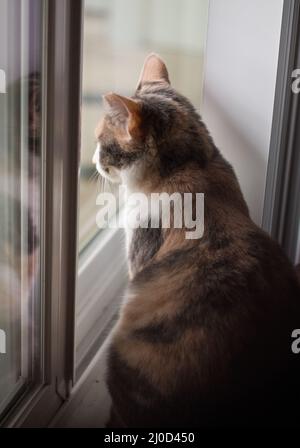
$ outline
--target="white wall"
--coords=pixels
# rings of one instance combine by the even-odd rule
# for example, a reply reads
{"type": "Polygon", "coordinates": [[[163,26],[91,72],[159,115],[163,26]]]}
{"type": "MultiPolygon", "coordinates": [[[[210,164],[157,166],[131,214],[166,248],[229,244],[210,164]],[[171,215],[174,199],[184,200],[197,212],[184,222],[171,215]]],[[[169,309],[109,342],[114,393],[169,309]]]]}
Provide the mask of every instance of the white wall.
{"type": "Polygon", "coordinates": [[[282,14],[283,0],[211,0],[210,4],[206,56],[206,63],[202,115],[217,145],[223,154],[233,165],[238,177],[253,219],[256,223],[261,224],[272,118],[282,14]]]}

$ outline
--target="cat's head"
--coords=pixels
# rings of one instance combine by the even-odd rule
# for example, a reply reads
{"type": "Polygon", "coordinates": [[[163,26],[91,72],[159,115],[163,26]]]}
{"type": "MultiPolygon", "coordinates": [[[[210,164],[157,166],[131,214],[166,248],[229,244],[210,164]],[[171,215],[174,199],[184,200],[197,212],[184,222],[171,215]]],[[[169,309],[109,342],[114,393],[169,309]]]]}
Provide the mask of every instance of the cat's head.
{"type": "Polygon", "coordinates": [[[97,127],[96,132],[98,143],[93,159],[100,174],[112,182],[121,182],[141,187],[144,182],[157,183],[188,164],[195,164],[204,167],[212,151],[212,143],[200,118],[189,101],[173,89],[170,83],[168,72],[165,64],[158,55],[152,54],[146,58],[135,93],[131,98],[112,93],[106,94],[103,98],[105,106],[106,114],[97,127]]]}

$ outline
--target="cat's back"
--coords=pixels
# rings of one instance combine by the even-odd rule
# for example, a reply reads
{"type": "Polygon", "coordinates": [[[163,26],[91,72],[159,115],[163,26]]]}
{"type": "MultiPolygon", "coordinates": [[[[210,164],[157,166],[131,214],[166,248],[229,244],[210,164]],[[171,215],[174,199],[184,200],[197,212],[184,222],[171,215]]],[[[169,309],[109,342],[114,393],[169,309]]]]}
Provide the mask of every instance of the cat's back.
{"type": "MultiPolygon", "coordinates": [[[[247,402],[249,418],[253,421],[255,405],[259,403],[263,416],[270,404],[271,390],[277,388],[279,401],[281,395],[277,381],[273,382],[272,376],[278,376],[280,385],[288,380],[293,385],[293,373],[299,372],[299,363],[291,351],[291,331],[297,327],[300,313],[300,288],[293,268],[278,245],[251,222],[246,222],[233,239],[226,232],[189,247],[173,250],[160,259],[147,264],[135,277],[129,287],[127,300],[123,307],[111,346],[109,383],[113,394],[118,389],[115,380],[126,384],[128,399],[133,405],[133,409],[139,409],[135,399],[156,410],[156,416],[148,413],[149,421],[158,421],[164,424],[186,418],[185,423],[200,424],[198,418],[202,418],[204,425],[215,424],[222,414],[224,425],[231,424],[224,420],[226,413],[222,406],[236,400],[230,411],[236,423],[238,414],[244,409],[243,401],[247,402]],[[206,416],[194,418],[194,411],[201,414],[199,406],[212,405],[220,408],[220,414],[214,409],[206,410],[206,416]],[[181,410],[178,415],[176,405],[181,402],[181,410]],[[162,409],[164,415],[157,413],[158,408],[162,409]],[[165,418],[165,412],[169,413],[171,419],[165,418]],[[209,421],[210,412],[215,421],[209,421]]],[[[135,421],[143,417],[144,405],[139,416],[135,415],[135,421]]],[[[240,424],[246,424],[243,416],[240,424]]],[[[116,392],[116,401],[120,394],[116,392]]]]}

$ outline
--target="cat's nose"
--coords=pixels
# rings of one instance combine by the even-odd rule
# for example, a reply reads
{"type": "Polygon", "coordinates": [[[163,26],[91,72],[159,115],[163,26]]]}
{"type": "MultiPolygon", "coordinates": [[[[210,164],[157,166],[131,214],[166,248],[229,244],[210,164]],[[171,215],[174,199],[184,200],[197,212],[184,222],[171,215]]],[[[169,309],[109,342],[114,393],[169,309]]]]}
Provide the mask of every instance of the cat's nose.
{"type": "Polygon", "coordinates": [[[97,164],[98,160],[99,162],[100,148],[100,144],[98,144],[96,148],[95,152],[92,159],[93,164],[97,164]]]}

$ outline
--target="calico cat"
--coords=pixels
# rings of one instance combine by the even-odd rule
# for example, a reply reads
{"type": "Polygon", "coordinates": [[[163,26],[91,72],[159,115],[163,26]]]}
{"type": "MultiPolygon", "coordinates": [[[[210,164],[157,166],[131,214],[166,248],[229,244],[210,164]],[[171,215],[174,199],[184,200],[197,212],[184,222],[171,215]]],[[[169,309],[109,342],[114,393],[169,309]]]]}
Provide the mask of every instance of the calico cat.
{"type": "Polygon", "coordinates": [[[201,239],[185,239],[185,228],[140,228],[127,232],[130,278],[127,293],[114,329],[108,355],[107,383],[113,400],[110,427],[211,427],[287,425],[295,424],[296,385],[300,359],[291,352],[291,332],[300,324],[300,290],[294,269],[278,245],[252,222],[233,169],[220,154],[201,119],[188,100],[172,88],[166,66],[157,55],[151,54],[145,62],[135,94],[130,98],[111,93],[103,97],[108,111],[96,130],[99,143],[94,159],[99,172],[112,182],[123,182],[130,192],[157,193],[205,193],[205,229],[201,239]]]}

